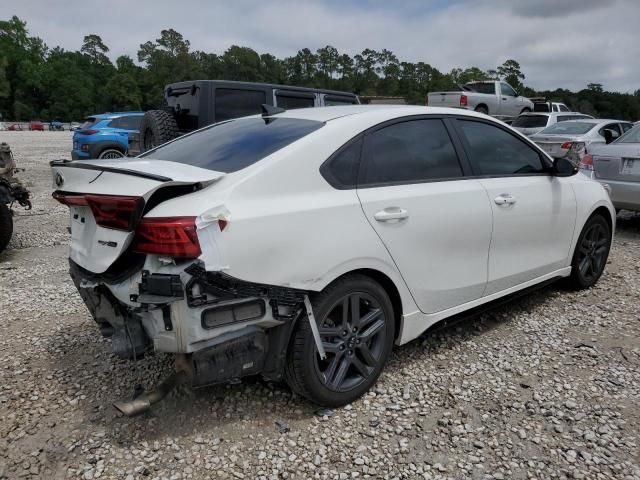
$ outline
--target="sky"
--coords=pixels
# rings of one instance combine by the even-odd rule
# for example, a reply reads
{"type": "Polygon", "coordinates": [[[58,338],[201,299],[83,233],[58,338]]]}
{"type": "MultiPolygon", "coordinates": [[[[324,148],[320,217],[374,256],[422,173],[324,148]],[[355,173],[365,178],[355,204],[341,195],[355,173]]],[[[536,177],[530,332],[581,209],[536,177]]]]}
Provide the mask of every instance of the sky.
{"type": "Polygon", "coordinates": [[[109,48],[111,59],[126,53],[136,60],[139,44],[158,38],[162,29],[173,28],[191,42],[192,49],[221,54],[231,45],[248,46],[261,53],[271,53],[280,58],[294,55],[301,48],[315,49],[328,45],[334,46],[342,53],[353,55],[367,48],[392,50],[401,61],[423,61],[446,73],[455,67],[476,66],[484,70],[497,67],[510,57],[518,61],[526,77],[525,84],[539,90],[562,88],[581,90],[589,83],[602,83],[607,90],[629,92],[640,89],[640,0],[275,0],[155,0],[113,0],[105,1],[77,0],[0,0],[4,4],[0,19],[16,15],[26,22],[31,35],[39,36],[51,47],[58,45],[69,50],[79,50],[84,35],[94,33],[100,35],[109,48]]]}

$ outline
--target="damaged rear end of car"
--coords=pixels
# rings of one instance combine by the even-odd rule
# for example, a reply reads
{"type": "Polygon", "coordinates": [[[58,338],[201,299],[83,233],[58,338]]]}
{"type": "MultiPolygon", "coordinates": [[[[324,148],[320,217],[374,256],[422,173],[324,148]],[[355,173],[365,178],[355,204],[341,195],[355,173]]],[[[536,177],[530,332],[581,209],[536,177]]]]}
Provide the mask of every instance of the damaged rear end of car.
{"type": "MultiPolygon", "coordinates": [[[[239,168],[222,165],[220,172],[214,166],[189,164],[198,162],[163,160],[162,146],[155,157],[87,162],[51,161],[56,200],[69,207],[71,241],[69,258],[71,278],[103,335],[111,339],[113,351],[119,358],[136,360],[153,351],[175,354],[176,372],[152,392],[136,399],[117,403],[116,408],[128,415],[142,413],[178,383],[187,382],[194,388],[237,380],[243,376],[259,374],[270,380],[281,380],[287,346],[295,321],[304,309],[307,292],[300,289],[244,281],[224,273],[224,235],[231,216],[225,204],[225,193],[240,177],[234,172],[265,157],[265,151],[255,153],[255,158],[247,159],[246,150],[239,168]],[[190,208],[173,208],[177,199],[190,208]]],[[[294,132],[289,128],[278,136],[280,144],[273,146],[273,151],[290,142],[312,129],[307,128],[294,132]]],[[[182,138],[183,146],[172,147],[190,156],[188,136],[182,138]]]]}

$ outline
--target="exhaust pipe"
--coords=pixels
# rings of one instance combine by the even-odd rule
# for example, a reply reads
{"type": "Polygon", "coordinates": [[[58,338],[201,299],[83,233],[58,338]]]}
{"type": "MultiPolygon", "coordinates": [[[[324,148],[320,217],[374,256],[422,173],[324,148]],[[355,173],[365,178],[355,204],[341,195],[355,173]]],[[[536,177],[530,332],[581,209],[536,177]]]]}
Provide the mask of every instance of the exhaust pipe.
{"type": "Polygon", "coordinates": [[[140,414],[150,409],[151,405],[159,402],[178,385],[184,381],[188,376],[186,372],[182,371],[178,371],[171,375],[162,382],[152,391],[141,395],[132,399],[117,401],[113,405],[116,409],[128,417],[132,417],[140,414]]]}

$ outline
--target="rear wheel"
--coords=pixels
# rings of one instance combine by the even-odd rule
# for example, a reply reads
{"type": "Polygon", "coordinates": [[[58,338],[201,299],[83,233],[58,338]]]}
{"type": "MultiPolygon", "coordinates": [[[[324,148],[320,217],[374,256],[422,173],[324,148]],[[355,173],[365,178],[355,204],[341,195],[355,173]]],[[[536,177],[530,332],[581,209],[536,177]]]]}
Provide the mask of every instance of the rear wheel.
{"type": "Polygon", "coordinates": [[[326,355],[325,359],[320,358],[307,317],[300,318],[288,350],[285,377],[292,390],[318,404],[333,407],[341,406],[354,401],[370,389],[379,376],[392,350],[394,335],[394,323],[393,308],[386,292],[380,285],[368,277],[354,274],[343,277],[312,299],[313,310],[326,355]]]}
{"type": "Polygon", "coordinates": [[[585,225],[578,239],[572,261],[572,271],[569,280],[571,286],[580,289],[588,288],[594,285],[603,273],[609,254],[611,243],[611,230],[607,221],[602,215],[596,214],[589,219],[585,225]]]}
{"type": "Polygon", "coordinates": [[[531,111],[531,109],[529,108],[524,108],[523,110],[522,108],[521,114],[526,113],[532,112],[531,111]]]}
{"type": "Polygon", "coordinates": [[[150,110],[145,113],[140,125],[140,147],[141,153],[174,139],[180,135],[175,118],[170,113],[163,110],[150,110]]]}
{"type": "Polygon", "coordinates": [[[103,150],[98,156],[99,159],[112,159],[124,157],[124,153],[119,150],[112,148],[108,148],[110,149],[103,150]]]}
{"type": "Polygon", "coordinates": [[[482,105],[475,107],[475,111],[483,114],[488,115],[488,109],[486,106],[482,105]]]}
{"type": "Polygon", "coordinates": [[[0,202],[0,253],[4,250],[8,244],[11,238],[13,230],[13,224],[12,215],[10,209],[4,204],[0,202]]]}

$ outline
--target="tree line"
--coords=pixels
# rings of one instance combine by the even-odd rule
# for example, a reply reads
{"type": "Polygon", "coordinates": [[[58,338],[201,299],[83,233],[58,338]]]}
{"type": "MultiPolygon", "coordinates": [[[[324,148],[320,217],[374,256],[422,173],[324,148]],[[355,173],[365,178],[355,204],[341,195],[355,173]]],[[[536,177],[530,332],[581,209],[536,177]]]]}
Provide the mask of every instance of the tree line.
{"type": "Polygon", "coordinates": [[[108,56],[109,49],[98,34],[85,35],[80,51],[69,51],[59,47],[49,48],[40,38],[30,35],[25,22],[14,15],[10,20],[0,21],[0,119],[23,121],[33,119],[79,120],[89,114],[110,111],[146,110],[162,106],[164,86],[173,82],[197,79],[219,79],[283,84],[349,91],[362,95],[403,96],[410,104],[424,104],[428,92],[456,89],[458,85],[471,80],[504,79],[526,97],[543,96],[551,100],[564,102],[575,110],[601,117],[635,120],[640,119],[640,89],[631,94],[605,91],[602,84],[591,83],[578,93],[563,89],[551,91],[536,91],[524,85],[525,76],[518,62],[511,59],[494,69],[484,71],[477,67],[457,68],[445,73],[425,62],[402,62],[392,51],[366,49],[352,57],[329,45],[314,51],[304,47],[296,55],[280,59],[269,53],[259,53],[251,48],[233,45],[221,54],[192,50],[189,41],[174,29],[162,30],[158,39],[141,44],[137,53],[137,63],[128,55],[119,56],[113,63],[108,56]]]}

